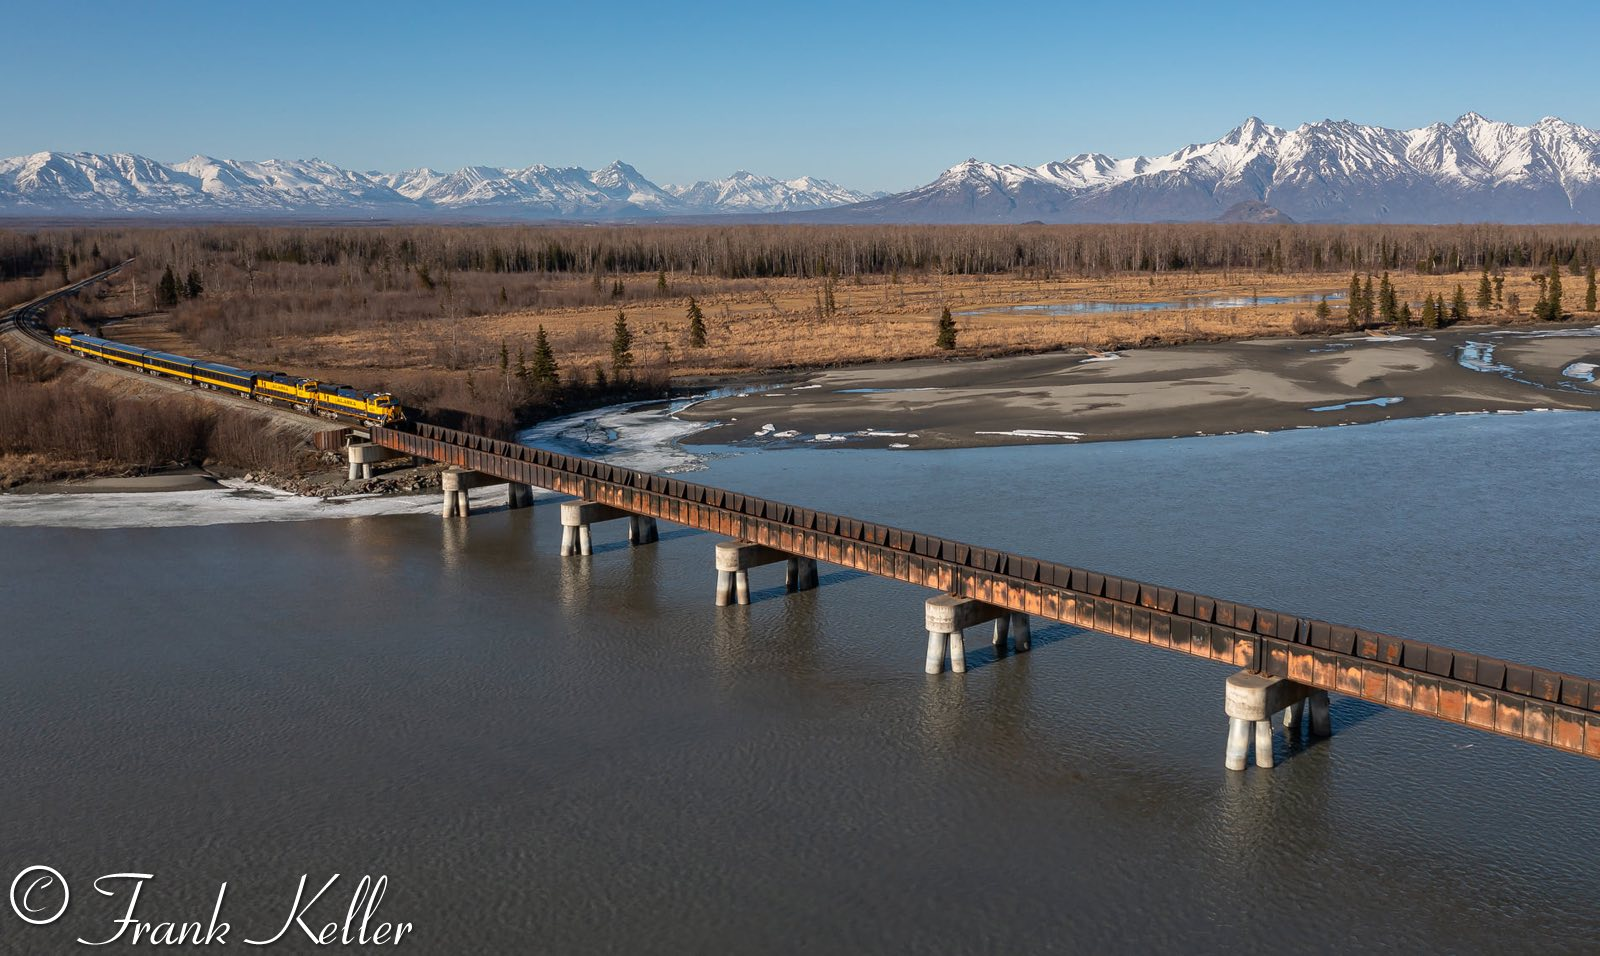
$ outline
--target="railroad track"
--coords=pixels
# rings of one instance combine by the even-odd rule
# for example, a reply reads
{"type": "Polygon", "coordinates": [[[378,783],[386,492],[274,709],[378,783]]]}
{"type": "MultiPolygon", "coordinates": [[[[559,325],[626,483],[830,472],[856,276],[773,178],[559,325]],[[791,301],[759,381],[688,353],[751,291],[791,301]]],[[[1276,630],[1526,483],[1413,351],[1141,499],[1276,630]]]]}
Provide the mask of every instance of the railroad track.
{"type": "MultiPolygon", "coordinates": [[[[119,374],[138,375],[136,370],[112,366],[104,367],[59,348],[53,338],[53,331],[43,319],[43,310],[55,300],[75,293],[114,274],[134,260],[130,258],[113,267],[19,305],[0,315],[0,332],[15,330],[55,353],[119,374]]],[[[367,436],[367,426],[359,420],[342,417],[333,418],[299,410],[283,404],[251,402],[251,407],[271,414],[288,416],[296,420],[310,420],[321,423],[341,425],[350,428],[352,433],[363,438],[367,436]]],[[[173,379],[155,375],[155,380],[169,385],[175,391],[201,395],[209,399],[222,397],[217,393],[204,389],[192,389],[173,379]]]]}
{"type": "Polygon", "coordinates": [[[75,294],[88,286],[105,279],[119,271],[133,260],[131,258],[106,270],[55,290],[40,297],[14,307],[3,316],[3,324],[0,329],[12,328],[42,344],[54,347],[49,331],[40,320],[44,308],[59,298],[75,294]]]}

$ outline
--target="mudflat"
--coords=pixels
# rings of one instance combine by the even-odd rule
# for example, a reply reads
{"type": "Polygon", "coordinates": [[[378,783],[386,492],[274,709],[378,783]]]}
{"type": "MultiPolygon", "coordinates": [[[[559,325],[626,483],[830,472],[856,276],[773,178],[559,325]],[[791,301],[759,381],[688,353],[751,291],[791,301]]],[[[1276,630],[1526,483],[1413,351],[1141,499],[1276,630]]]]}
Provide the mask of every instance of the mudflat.
{"type": "Polygon", "coordinates": [[[1262,339],[1094,354],[1081,351],[965,362],[924,361],[864,366],[814,373],[790,385],[697,403],[679,417],[720,423],[685,440],[695,444],[857,444],[868,447],[949,448],[1042,442],[1120,440],[1278,430],[1447,414],[1545,409],[1600,410],[1600,388],[1590,367],[1600,363],[1600,326],[1570,324],[1519,327],[1469,326],[1439,331],[1262,339]]]}

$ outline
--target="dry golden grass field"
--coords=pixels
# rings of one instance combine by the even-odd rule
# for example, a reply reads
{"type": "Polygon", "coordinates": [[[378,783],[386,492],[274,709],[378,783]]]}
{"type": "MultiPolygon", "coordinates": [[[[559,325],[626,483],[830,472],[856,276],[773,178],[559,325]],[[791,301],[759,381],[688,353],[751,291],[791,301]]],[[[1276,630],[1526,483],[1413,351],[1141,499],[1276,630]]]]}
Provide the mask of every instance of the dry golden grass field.
{"type": "MultiPolygon", "coordinates": [[[[1291,334],[1315,318],[1315,302],[1056,315],[986,310],[1087,301],[1137,303],[1202,298],[1344,295],[1349,276],[1322,274],[1185,273],[1044,281],[998,276],[873,277],[832,283],[833,309],[826,307],[827,281],[793,279],[694,281],[708,331],[705,348],[689,347],[688,295],[601,306],[516,309],[448,320],[389,323],[373,328],[296,334],[291,341],[242,341],[219,358],[250,366],[371,380],[375,376],[400,387],[420,371],[474,371],[486,379],[498,375],[501,342],[514,363],[519,350],[530,355],[537,328],[543,325],[566,376],[609,370],[611,339],[619,308],[633,333],[636,366],[686,378],[931,357],[963,358],[1074,348],[1098,349],[1291,334]],[[957,315],[958,347],[951,352],[935,348],[936,322],[946,305],[957,315]]],[[[215,352],[174,329],[168,313],[154,313],[109,326],[106,333],[152,347],[192,354],[215,352]]],[[[1436,294],[1450,300],[1458,283],[1474,303],[1477,275],[1392,275],[1402,302],[1436,294]]],[[[1521,297],[1520,315],[1471,305],[1474,321],[1526,322],[1537,293],[1532,270],[1507,271],[1503,292],[1521,297]]],[[[1582,306],[1582,278],[1567,281],[1566,303],[1582,306]]],[[[1331,324],[1336,331],[1345,325],[1345,304],[1330,300],[1331,324]]],[[[107,303],[114,313],[118,298],[130,294],[126,281],[117,282],[107,303]]],[[[626,284],[652,285],[656,274],[623,277],[626,284]]]]}

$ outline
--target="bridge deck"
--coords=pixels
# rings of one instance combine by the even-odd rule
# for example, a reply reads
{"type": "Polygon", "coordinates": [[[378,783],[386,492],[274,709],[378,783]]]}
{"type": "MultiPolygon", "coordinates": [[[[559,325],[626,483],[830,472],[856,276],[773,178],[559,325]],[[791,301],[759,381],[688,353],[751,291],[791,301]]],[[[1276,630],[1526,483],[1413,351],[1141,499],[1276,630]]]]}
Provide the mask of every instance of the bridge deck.
{"type": "Polygon", "coordinates": [[[1166,649],[1221,662],[1411,712],[1570,752],[1600,758],[1600,682],[1367,630],[1264,609],[882,525],[430,425],[418,424],[413,429],[372,428],[372,440],[384,447],[719,534],[1166,649]]]}

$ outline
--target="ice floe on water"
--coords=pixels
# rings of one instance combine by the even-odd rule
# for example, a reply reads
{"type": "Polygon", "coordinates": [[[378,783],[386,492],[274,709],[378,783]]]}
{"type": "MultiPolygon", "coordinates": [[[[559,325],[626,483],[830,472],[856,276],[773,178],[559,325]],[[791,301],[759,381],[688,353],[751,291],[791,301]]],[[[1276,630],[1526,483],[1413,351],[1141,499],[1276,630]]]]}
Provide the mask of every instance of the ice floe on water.
{"type": "Polygon", "coordinates": [[[1600,366],[1592,363],[1577,362],[1569,365],[1561,371],[1563,376],[1590,383],[1594,383],[1597,370],[1600,370],[1600,366]]]}
{"type": "Polygon", "coordinates": [[[1509,366],[1495,362],[1494,357],[1496,346],[1492,343],[1469,341],[1461,345],[1457,359],[1459,365],[1473,371],[1500,374],[1514,373],[1515,369],[1509,366]]]}
{"type": "Polygon", "coordinates": [[[1347,402],[1309,408],[1311,412],[1323,412],[1340,411],[1359,406],[1370,406],[1385,407],[1400,403],[1405,399],[1397,396],[1388,396],[1359,400],[1354,400],[1347,402]]]}
{"type": "Polygon", "coordinates": [[[1488,336],[1527,338],[1581,338],[1600,337],[1600,325],[1589,327],[1582,327],[1530,330],[1517,330],[1511,329],[1488,332],[1488,336]]]}
{"type": "MultiPolygon", "coordinates": [[[[304,496],[239,481],[225,481],[216,489],[168,492],[36,494],[0,494],[0,527],[33,527],[104,528],[183,527],[260,522],[295,521],[393,515],[437,514],[440,506],[437,494],[393,496],[352,496],[329,499],[304,496]]],[[[495,486],[476,490],[471,496],[483,506],[505,503],[504,488],[495,486]]]]}
{"type": "MultiPolygon", "coordinates": [[[[692,422],[675,418],[678,413],[706,396],[686,399],[631,403],[581,413],[547,421],[518,433],[516,440],[521,444],[579,456],[603,458],[612,463],[640,470],[664,473],[678,473],[703,470],[708,456],[689,451],[678,443],[683,437],[713,426],[715,422],[692,422]]],[[[770,434],[770,424],[756,435],[770,434]]]]}
{"type": "Polygon", "coordinates": [[[1082,438],[1087,433],[1036,429],[1014,429],[1005,431],[978,431],[973,433],[977,435],[987,435],[1026,438],[1044,438],[1074,440],[1082,438]]]}

